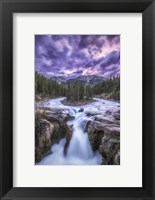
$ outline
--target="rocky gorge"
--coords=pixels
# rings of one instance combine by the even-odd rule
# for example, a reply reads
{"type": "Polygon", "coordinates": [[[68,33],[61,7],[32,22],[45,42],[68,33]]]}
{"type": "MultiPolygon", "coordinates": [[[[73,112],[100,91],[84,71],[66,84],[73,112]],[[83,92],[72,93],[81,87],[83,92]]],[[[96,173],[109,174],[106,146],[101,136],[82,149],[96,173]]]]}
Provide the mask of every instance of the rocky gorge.
{"type": "Polygon", "coordinates": [[[59,99],[54,99],[36,103],[35,120],[35,160],[36,164],[44,165],[49,164],[91,164],[114,165],[120,165],[120,107],[119,103],[107,100],[99,99],[94,99],[94,102],[87,104],[83,106],[75,106],[63,105],[62,100],[63,102],[64,98],[57,98],[59,99]]]}
{"type": "Polygon", "coordinates": [[[70,128],[67,124],[67,121],[72,118],[70,115],[64,112],[59,109],[55,108],[50,108],[42,107],[38,106],[36,110],[35,129],[35,161],[38,162],[46,155],[52,153],[51,150],[51,146],[56,143],[59,143],[60,139],[65,138],[66,138],[66,147],[68,143],[69,144],[72,132],[71,131],[71,126],[70,128]]]}

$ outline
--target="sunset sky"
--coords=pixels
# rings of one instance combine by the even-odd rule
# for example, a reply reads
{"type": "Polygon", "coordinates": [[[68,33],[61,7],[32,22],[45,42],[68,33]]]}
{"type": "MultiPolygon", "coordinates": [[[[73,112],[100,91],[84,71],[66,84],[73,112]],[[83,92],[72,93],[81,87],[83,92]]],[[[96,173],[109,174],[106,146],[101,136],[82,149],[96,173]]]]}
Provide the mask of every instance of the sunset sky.
{"type": "Polygon", "coordinates": [[[107,78],[115,76],[120,74],[120,35],[35,35],[35,70],[39,73],[47,77],[54,76],[63,76],[67,78],[74,78],[78,76],[85,75],[93,75],[102,76],[107,78]]]}

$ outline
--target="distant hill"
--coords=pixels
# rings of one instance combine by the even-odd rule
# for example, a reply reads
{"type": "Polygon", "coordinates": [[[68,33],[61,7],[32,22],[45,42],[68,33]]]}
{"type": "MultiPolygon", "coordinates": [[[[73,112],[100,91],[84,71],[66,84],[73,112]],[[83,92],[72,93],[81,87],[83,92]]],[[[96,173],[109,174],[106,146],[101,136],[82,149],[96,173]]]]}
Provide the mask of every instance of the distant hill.
{"type": "Polygon", "coordinates": [[[55,80],[60,84],[61,83],[66,84],[68,80],[69,79],[67,79],[63,76],[53,76],[51,77],[50,78],[50,79],[55,80]]]}
{"type": "Polygon", "coordinates": [[[68,79],[62,76],[49,77],[51,78],[49,79],[55,80],[59,83],[65,84],[70,83],[82,83],[86,85],[90,85],[92,86],[97,84],[105,80],[106,80],[106,78],[99,76],[93,75],[89,75],[91,76],[79,76],[75,78],[68,79]]]}
{"type": "Polygon", "coordinates": [[[77,82],[82,83],[88,85],[95,85],[103,81],[104,80],[106,80],[106,78],[94,75],[89,75],[91,76],[78,76],[78,77],[73,79],[69,79],[68,82],[77,82]]]}

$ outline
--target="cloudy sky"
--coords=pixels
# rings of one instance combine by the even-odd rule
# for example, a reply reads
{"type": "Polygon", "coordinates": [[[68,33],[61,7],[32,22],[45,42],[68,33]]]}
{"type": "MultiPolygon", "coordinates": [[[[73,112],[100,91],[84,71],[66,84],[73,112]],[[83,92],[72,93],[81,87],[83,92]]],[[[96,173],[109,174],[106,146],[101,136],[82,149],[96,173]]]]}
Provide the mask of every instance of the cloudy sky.
{"type": "Polygon", "coordinates": [[[73,78],[82,75],[95,75],[102,76],[107,78],[111,76],[112,77],[120,74],[120,35],[35,35],[35,69],[38,73],[42,74],[47,77],[54,76],[63,76],[67,78],[73,78]]]}

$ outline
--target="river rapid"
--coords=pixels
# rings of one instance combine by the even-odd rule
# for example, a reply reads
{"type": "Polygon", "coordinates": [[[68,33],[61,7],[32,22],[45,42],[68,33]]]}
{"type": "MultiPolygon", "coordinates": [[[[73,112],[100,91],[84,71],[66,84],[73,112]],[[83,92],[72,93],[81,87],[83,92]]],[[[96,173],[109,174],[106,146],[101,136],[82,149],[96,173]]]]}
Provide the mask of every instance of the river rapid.
{"type": "Polygon", "coordinates": [[[43,158],[38,164],[39,165],[100,165],[102,162],[102,157],[99,153],[98,151],[94,152],[93,151],[90,144],[89,140],[88,135],[85,131],[85,127],[88,121],[93,120],[94,120],[94,116],[87,113],[96,112],[101,112],[101,110],[103,114],[107,112],[108,111],[112,111],[116,109],[119,105],[119,103],[112,101],[95,98],[93,99],[97,101],[81,106],[67,106],[63,105],[61,101],[65,99],[63,98],[59,98],[55,99],[52,99],[42,103],[42,106],[52,108],[57,108],[69,114],[74,117],[74,119],[69,121],[68,120],[68,125],[72,125],[72,131],[73,129],[72,135],[66,155],[64,155],[64,149],[66,141],[66,139],[65,138],[60,140],[58,144],[54,144],[51,148],[52,154],[49,155],[43,158]],[[82,113],[78,111],[82,108],[84,108],[83,109],[82,113]]]}

